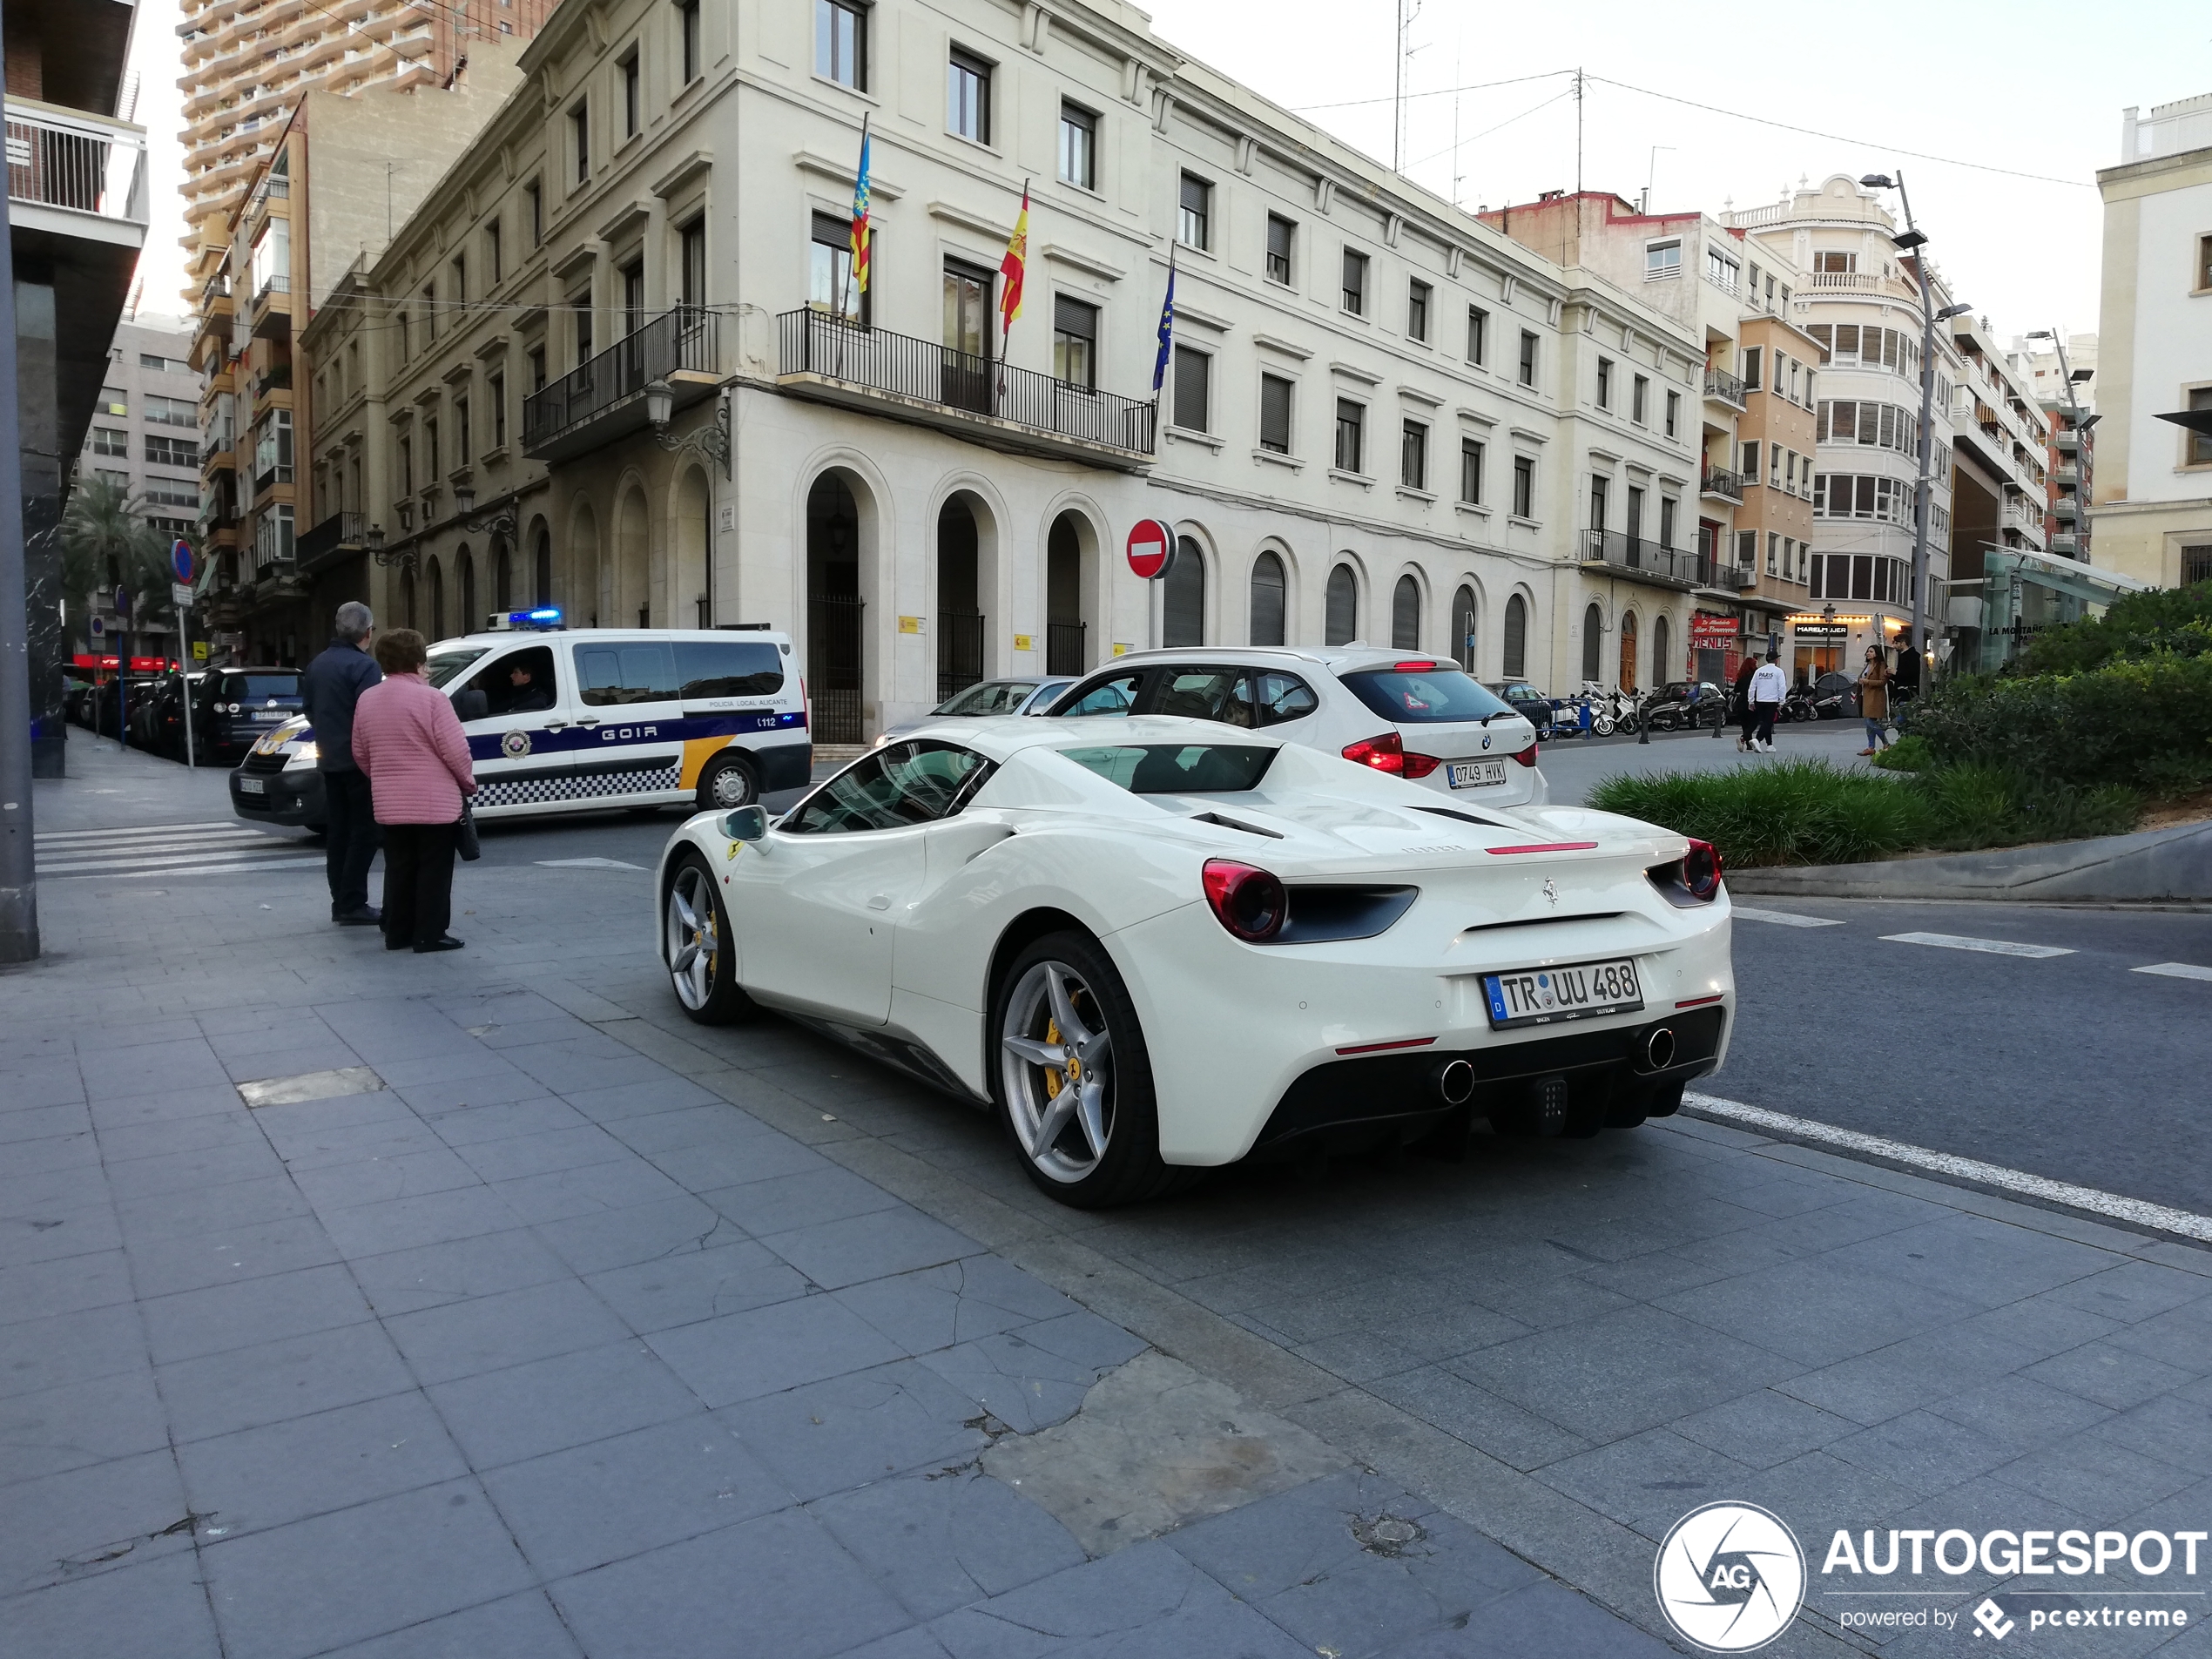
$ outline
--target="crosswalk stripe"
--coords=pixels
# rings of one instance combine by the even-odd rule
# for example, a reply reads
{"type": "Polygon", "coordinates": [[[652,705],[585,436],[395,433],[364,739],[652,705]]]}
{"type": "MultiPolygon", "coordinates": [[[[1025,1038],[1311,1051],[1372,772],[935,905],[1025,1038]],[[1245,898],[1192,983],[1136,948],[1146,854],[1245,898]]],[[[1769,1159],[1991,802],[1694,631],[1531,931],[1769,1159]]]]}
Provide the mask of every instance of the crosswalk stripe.
{"type": "MultiPolygon", "coordinates": [[[[87,859],[80,858],[57,863],[39,862],[40,873],[60,873],[97,869],[119,870],[143,866],[185,867],[226,861],[236,862],[250,856],[255,849],[236,846],[197,853],[156,853],[87,859]]],[[[265,837],[270,853],[279,855],[298,853],[299,844],[265,837]]]]}
{"type": "Polygon", "coordinates": [[[43,855],[64,857],[92,856],[134,849],[166,849],[186,850],[277,839],[260,830],[248,829],[185,837],[171,834],[117,838],[98,841],[57,844],[36,843],[36,850],[43,855]]]}
{"type": "Polygon", "coordinates": [[[2130,972],[2183,979],[2212,981],[2212,968],[2179,962],[2166,962],[2132,968],[2130,972]]]}
{"type": "Polygon", "coordinates": [[[320,871],[327,867],[324,857],[316,857],[262,859],[251,861],[179,867],[169,867],[133,870],[98,870],[61,875],[53,879],[67,880],[185,878],[206,875],[311,867],[320,871]]]}
{"type": "Polygon", "coordinates": [[[1885,941],[1912,943],[1939,948],[2039,959],[2056,957],[2076,953],[2068,948],[1923,932],[1912,932],[1881,936],[1885,941]]]}
{"type": "Polygon", "coordinates": [[[1735,916],[1790,927],[1811,928],[1846,925],[1839,921],[1734,905],[1732,913],[1735,916]]]}
{"type": "Polygon", "coordinates": [[[180,824],[136,826],[72,831],[37,832],[34,839],[39,842],[77,840],[109,836],[210,830],[235,830],[252,827],[232,819],[180,824]]]}

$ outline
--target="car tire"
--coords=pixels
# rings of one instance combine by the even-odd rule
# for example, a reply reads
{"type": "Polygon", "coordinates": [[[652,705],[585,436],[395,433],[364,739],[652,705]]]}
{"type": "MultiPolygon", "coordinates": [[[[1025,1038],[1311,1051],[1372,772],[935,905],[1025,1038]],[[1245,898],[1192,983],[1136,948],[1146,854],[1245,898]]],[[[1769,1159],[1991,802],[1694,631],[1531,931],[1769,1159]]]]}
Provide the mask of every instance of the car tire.
{"type": "Polygon", "coordinates": [[[711,867],[697,851],[687,851],[676,860],[663,891],[661,907],[661,954],[679,1006],[692,1021],[705,1024],[726,1024],[753,1017],[759,1007],[735,981],[736,955],[727,915],[711,867]]]}
{"type": "Polygon", "coordinates": [[[747,757],[726,752],[716,758],[704,769],[698,781],[695,805],[698,812],[728,812],[757,803],[760,795],[758,771],[747,757]]]}
{"type": "Polygon", "coordinates": [[[1135,1008],[1119,974],[1103,948],[1087,934],[1064,931],[1039,939],[1020,953],[1001,974],[991,997],[988,1062],[992,1096],[1002,1126],[1033,1183],[1049,1197],[1075,1208],[1101,1209],[1139,1202],[1170,1190],[1190,1177],[1166,1165],[1159,1157],[1157,1104],[1149,1057],[1135,1008]],[[1082,1029],[1070,1068],[1050,1068],[1043,1056],[1066,1051],[1061,1022],[1070,1013],[1082,1029]]]}

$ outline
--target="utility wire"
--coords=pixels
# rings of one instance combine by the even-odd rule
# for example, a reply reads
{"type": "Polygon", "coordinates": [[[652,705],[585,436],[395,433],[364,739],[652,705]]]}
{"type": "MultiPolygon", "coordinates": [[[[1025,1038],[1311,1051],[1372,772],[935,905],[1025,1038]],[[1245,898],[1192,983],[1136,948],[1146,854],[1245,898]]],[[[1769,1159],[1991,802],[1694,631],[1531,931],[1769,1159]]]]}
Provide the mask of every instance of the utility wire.
{"type": "MultiPolygon", "coordinates": [[[[1575,73],[1570,69],[1496,81],[1403,94],[1405,100],[1439,97],[1527,83],[1575,73]]],[[[1288,106],[1293,114],[1394,103],[1395,94],[1383,97],[1299,106],[1288,106]]]]}
{"type": "Polygon", "coordinates": [[[1474,143],[1551,105],[1575,96],[1574,89],[1570,87],[1483,131],[1457,141],[1453,145],[1408,164],[1406,172],[1454,152],[1467,145],[1474,143]]]}

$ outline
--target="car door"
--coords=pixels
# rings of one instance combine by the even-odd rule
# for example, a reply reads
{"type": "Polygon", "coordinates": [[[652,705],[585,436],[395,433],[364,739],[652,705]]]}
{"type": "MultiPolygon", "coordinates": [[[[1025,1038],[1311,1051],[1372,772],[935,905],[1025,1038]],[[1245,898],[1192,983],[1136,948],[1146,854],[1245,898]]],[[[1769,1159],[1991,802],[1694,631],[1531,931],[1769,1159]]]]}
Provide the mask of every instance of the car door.
{"type": "Polygon", "coordinates": [[[533,643],[489,653],[448,691],[469,744],[472,768],[477,781],[476,811],[493,813],[554,807],[573,797],[573,772],[570,747],[574,714],[570,690],[561,683],[558,655],[550,644],[533,643]]]}
{"type": "Polygon", "coordinates": [[[726,892],[746,988],[765,1001],[857,1025],[882,1025],[889,1017],[895,934],[900,918],[922,891],[927,873],[927,832],[963,799],[962,789],[985,765],[972,751],[933,740],[887,744],[830,779],[745,853],[726,864],[726,892]]]}
{"type": "Polygon", "coordinates": [[[599,806],[661,804],[680,799],[684,757],[684,713],[671,645],[666,640],[618,638],[578,641],[570,647],[577,685],[577,734],[573,745],[574,797],[599,806]]]}

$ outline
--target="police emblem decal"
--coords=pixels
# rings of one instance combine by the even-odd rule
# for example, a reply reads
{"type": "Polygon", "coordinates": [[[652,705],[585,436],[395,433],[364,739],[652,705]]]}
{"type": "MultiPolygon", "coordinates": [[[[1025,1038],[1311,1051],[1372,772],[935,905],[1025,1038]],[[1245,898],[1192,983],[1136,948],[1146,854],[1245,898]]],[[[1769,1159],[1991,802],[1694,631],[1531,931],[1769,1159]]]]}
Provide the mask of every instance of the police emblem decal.
{"type": "Polygon", "coordinates": [[[501,741],[501,752],[505,758],[518,759],[526,756],[531,752],[531,738],[528,731],[516,730],[503,733],[501,741]]]}

